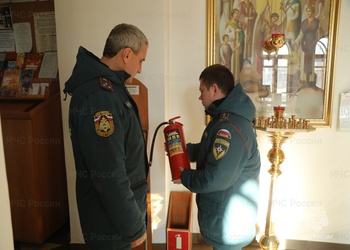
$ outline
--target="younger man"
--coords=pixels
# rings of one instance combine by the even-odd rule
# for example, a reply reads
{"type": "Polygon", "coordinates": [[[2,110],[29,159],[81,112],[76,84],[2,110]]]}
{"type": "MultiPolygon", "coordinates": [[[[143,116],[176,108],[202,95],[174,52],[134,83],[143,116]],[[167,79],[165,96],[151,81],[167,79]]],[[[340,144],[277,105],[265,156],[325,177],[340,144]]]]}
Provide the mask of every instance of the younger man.
{"type": "Polygon", "coordinates": [[[248,96],[244,93],[240,84],[234,86],[234,78],[230,70],[224,66],[219,64],[206,67],[199,77],[200,83],[200,99],[211,119],[204,132],[200,143],[192,144],[187,144],[188,153],[191,161],[196,163],[196,170],[190,169],[182,170],[181,179],[174,180],[174,183],[181,183],[192,192],[196,193],[196,200],[198,208],[198,220],[201,234],[205,241],[213,246],[214,250],[239,250],[250,243],[255,237],[256,218],[258,207],[258,184],[260,169],[260,157],[254,129],[252,125],[255,113],[254,105],[248,96]]]}

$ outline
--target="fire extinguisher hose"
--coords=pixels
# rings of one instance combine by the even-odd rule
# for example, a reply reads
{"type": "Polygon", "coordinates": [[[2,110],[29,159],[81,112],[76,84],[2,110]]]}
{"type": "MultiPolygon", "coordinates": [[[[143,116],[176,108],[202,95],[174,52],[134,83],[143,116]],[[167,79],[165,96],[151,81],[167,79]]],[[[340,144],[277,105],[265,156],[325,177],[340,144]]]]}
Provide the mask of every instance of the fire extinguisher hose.
{"type": "Polygon", "coordinates": [[[150,159],[149,163],[149,167],[151,167],[153,158],[153,153],[155,141],[157,133],[161,126],[168,124],[170,124],[170,122],[164,122],[160,123],[157,127],[153,136],[152,142],[151,144],[150,159]]]}

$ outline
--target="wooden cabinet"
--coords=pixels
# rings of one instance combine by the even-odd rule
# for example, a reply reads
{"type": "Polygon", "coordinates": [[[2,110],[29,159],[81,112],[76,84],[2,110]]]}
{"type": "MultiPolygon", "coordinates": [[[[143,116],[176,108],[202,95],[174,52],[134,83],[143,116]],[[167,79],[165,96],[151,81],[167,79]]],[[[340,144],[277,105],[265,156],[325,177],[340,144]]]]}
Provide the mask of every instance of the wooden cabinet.
{"type": "MultiPolygon", "coordinates": [[[[68,222],[69,216],[63,137],[61,106],[58,78],[37,79],[33,71],[33,82],[48,85],[44,92],[39,94],[12,95],[0,94],[0,111],[6,167],[8,181],[14,241],[34,243],[38,244],[43,242],[61,227],[68,222]]],[[[5,61],[16,62],[16,70],[25,70],[28,65],[24,63],[28,58],[30,62],[37,61],[38,54],[47,50],[37,50],[36,35],[33,15],[38,12],[54,12],[54,0],[47,1],[36,1],[13,3],[1,3],[0,7],[9,8],[12,14],[12,24],[29,23],[31,28],[31,37],[27,39],[33,43],[31,51],[22,56],[14,51],[6,52],[5,61]]]]}
{"type": "Polygon", "coordinates": [[[0,105],[0,109],[6,167],[8,180],[14,238],[15,241],[37,243],[41,243],[50,236],[68,221],[69,214],[68,209],[67,187],[64,154],[60,97],[58,91],[56,93],[44,100],[12,100],[1,101],[0,105]]]}

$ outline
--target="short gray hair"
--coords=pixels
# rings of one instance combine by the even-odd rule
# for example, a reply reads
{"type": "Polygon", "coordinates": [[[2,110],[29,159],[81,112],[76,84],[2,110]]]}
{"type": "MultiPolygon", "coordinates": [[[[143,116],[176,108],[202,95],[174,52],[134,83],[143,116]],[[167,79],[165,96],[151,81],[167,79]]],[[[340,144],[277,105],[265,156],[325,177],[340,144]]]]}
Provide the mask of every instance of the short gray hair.
{"type": "Polygon", "coordinates": [[[122,23],[115,26],[111,31],[106,41],[103,53],[103,56],[110,58],[114,57],[118,52],[125,48],[130,48],[136,54],[138,54],[143,44],[148,45],[148,41],[146,37],[142,31],[134,25],[122,23]]]}

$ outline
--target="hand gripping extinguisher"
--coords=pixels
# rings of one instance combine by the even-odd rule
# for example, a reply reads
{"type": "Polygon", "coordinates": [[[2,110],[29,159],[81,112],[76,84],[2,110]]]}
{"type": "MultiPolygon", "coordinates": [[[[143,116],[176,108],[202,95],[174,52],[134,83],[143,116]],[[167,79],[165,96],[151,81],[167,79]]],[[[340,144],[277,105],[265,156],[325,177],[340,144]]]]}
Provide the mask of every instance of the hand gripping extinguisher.
{"type": "MultiPolygon", "coordinates": [[[[159,128],[165,124],[169,124],[164,128],[165,146],[165,150],[167,154],[169,161],[171,170],[172,180],[178,179],[181,177],[181,173],[180,166],[184,169],[190,168],[190,163],[186,147],[185,139],[182,127],[184,126],[180,123],[175,121],[176,119],[180,118],[180,115],[169,120],[169,122],[164,122],[159,125],[154,135],[152,143],[151,154],[151,158],[152,159],[154,142],[156,134],[159,128]]],[[[153,164],[151,159],[150,164],[153,164]]]]}

